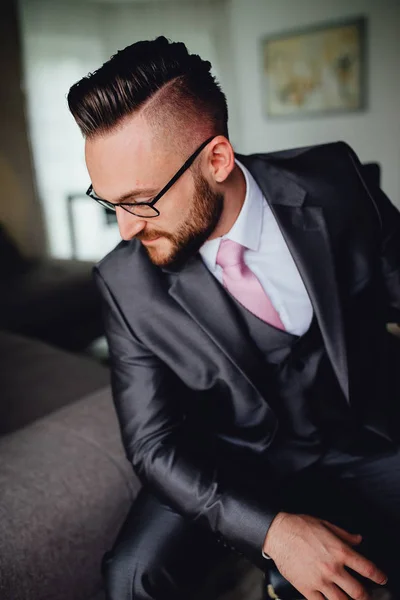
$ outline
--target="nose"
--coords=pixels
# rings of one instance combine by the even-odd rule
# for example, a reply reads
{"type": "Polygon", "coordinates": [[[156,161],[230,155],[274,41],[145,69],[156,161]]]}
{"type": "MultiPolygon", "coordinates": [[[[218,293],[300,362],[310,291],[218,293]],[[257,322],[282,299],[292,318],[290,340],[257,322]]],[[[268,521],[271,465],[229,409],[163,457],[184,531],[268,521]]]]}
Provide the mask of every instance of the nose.
{"type": "Polygon", "coordinates": [[[120,233],[121,237],[124,241],[128,241],[137,235],[141,231],[143,230],[146,225],[146,220],[142,218],[136,216],[128,212],[121,207],[116,207],[116,214],[118,226],[120,233]]]}

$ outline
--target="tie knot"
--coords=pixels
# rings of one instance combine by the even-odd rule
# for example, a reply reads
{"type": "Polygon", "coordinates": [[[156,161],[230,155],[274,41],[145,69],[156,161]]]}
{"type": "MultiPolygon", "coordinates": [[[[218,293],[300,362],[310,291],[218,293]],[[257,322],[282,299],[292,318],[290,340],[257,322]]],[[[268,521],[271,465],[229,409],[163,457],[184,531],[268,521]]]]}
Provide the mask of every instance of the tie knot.
{"type": "Polygon", "coordinates": [[[244,261],[243,258],[245,247],[238,243],[228,239],[226,239],[221,241],[216,260],[217,264],[221,266],[223,269],[237,265],[242,265],[244,261]]]}

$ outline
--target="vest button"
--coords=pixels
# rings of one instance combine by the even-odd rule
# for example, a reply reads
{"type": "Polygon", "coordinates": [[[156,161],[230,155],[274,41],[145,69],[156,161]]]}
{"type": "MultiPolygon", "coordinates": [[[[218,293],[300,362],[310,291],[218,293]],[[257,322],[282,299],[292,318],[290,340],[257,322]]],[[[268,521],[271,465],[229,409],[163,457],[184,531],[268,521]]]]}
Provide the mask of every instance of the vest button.
{"type": "Polygon", "coordinates": [[[295,367],[297,371],[303,371],[305,367],[305,363],[304,360],[300,359],[298,359],[295,363],[295,367]]]}

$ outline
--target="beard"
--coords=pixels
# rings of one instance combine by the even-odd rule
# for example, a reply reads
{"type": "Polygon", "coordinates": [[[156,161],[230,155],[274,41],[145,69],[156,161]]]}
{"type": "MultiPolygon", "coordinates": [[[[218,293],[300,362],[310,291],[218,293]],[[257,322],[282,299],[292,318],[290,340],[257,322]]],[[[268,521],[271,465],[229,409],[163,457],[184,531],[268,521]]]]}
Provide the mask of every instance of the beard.
{"type": "Polygon", "coordinates": [[[179,267],[198,252],[201,247],[208,239],[218,224],[223,210],[224,196],[220,193],[214,192],[206,179],[198,172],[194,172],[194,183],[195,189],[189,214],[186,220],[175,233],[161,232],[144,233],[136,236],[139,240],[153,239],[158,235],[169,240],[171,245],[169,252],[163,254],[155,248],[145,247],[150,259],[157,267],[179,267]]]}

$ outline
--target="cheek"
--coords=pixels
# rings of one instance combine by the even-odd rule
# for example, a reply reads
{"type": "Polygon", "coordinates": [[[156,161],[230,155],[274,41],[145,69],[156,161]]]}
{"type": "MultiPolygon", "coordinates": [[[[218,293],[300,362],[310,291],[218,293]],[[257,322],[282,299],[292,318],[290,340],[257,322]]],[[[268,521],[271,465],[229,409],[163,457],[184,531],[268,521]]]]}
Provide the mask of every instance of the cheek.
{"type": "Polygon", "coordinates": [[[182,223],[192,211],[194,188],[185,181],[178,181],[176,184],[176,189],[173,188],[162,198],[157,206],[161,213],[159,222],[164,224],[172,229],[174,229],[182,223]]]}
{"type": "Polygon", "coordinates": [[[190,214],[193,206],[195,193],[195,188],[192,180],[191,175],[187,179],[179,190],[177,190],[176,199],[176,213],[180,221],[184,217],[190,214]]]}

